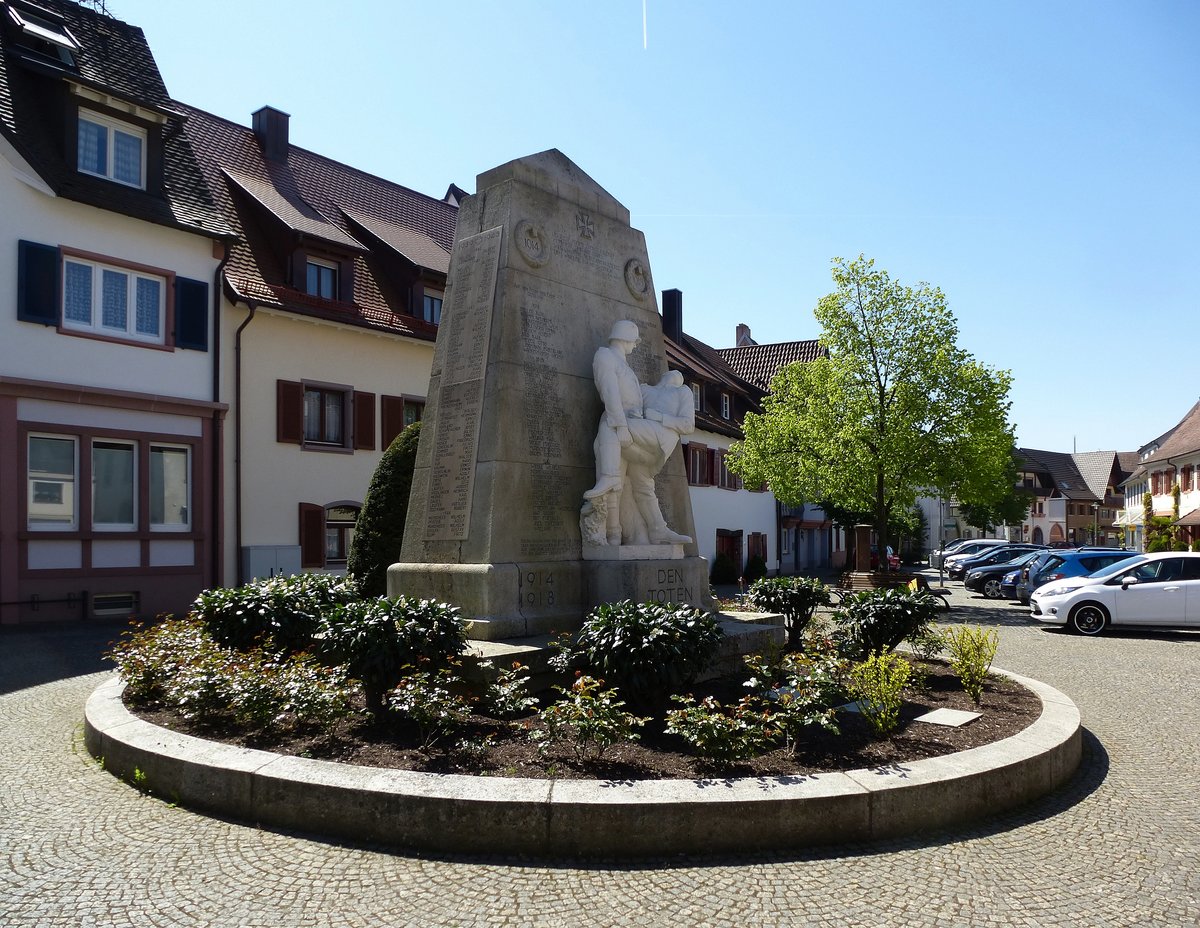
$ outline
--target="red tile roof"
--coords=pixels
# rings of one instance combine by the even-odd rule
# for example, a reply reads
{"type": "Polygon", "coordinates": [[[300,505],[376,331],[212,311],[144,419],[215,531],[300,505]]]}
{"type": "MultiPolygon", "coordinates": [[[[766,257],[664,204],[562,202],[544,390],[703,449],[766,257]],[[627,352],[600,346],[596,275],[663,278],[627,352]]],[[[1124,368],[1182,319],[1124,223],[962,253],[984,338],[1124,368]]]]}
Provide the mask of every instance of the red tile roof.
{"type": "Polygon", "coordinates": [[[793,363],[812,361],[828,354],[816,339],[771,344],[751,345],[716,350],[728,366],[742,378],[765,391],[769,389],[771,380],[780,369],[793,363]]]}
{"type": "Polygon", "coordinates": [[[186,115],[185,132],[197,154],[221,210],[244,240],[233,247],[226,271],[227,282],[240,297],[295,312],[433,341],[437,328],[404,311],[407,293],[400,293],[381,269],[394,251],[444,284],[458,210],[455,206],[293,145],[284,163],[265,160],[255,133],[250,128],[178,102],[174,105],[186,115]],[[295,232],[313,236],[355,255],[353,302],[324,300],[306,295],[288,284],[287,255],[279,254],[277,230],[271,227],[280,223],[295,232]],[[385,243],[387,254],[380,253],[371,236],[385,243]]]}

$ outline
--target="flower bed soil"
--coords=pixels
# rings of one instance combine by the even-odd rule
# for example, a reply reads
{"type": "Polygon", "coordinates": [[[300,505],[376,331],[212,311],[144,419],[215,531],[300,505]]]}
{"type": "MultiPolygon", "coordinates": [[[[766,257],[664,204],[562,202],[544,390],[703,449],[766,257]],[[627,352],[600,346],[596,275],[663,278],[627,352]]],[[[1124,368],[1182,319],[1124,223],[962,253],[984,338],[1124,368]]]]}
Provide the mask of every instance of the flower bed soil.
{"type": "MultiPolygon", "coordinates": [[[[423,753],[414,727],[401,721],[355,718],[342,721],[327,732],[313,734],[302,731],[267,732],[240,730],[229,723],[196,724],[172,711],[130,704],[130,710],[149,722],[201,738],[293,756],[311,757],[349,764],[440,773],[531,778],[610,779],[690,779],[715,773],[740,777],[793,775],[894,765],[971,749],[1012,736],[1039,718],[1041,701],[1024,687],[997,675],[988,678],[981,706],[975,705],[945,664],[913,662],[926,673],[926,687],[920,691],[909,691],[902,711],[900,729],[887,739],[875,739],[865,719],[853,712],[839,712],[840,735],[815,727],[793,755],[781,748],[748,761],[717,767],[691,755],[681,738],[664,733],[662,720],[652,720],[640,730],[641,740],[614,744],[596,761],[579,761],[568,746],[558,746],[543,754],[528,738],[528,727],[537,724],[535,715],[513,724],[475,715],[466,728],[423,753]],[[982,713],[981,717],[957,729],[913,720],[940,707],[982,713]],[[489,735],[496,743],[472,750],[456,747],[465,740],[477,746],[489,735]]],[[[724,703],[734,703],[746,693],[741,678],[723,678],[695,686],[696,697],[712,695],[724,703]]]]}

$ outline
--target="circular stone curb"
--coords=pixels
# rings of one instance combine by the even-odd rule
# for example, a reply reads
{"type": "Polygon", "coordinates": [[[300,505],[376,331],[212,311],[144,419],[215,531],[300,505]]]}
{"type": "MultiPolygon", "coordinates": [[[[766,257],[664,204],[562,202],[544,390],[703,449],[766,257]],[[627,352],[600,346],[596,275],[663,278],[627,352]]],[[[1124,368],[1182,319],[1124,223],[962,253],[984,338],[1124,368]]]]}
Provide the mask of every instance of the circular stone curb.
{"type": "Polygon", "coordinates": [[[88,699],[84,715],[87,750],[110,772],[167,801],[249,823],[342,839],[437,852],[514,854],[541,857],[626,857],[770,850],[898,837],[1008,810],[1050,792],[1074,775],[1081,758],[1080,714],[1070,698],[1041,682],[995,669],[1034,692],[1043,704],[1040,718],[1018,734],[992,744],[949,755],[874,768],[796,776],[684,780],[550,780],[439,774],[368,767],[281,755],[203,740],[148,723],[131,714],[121,702],[122,682],[115,677],[99,686],[88,699]]]}

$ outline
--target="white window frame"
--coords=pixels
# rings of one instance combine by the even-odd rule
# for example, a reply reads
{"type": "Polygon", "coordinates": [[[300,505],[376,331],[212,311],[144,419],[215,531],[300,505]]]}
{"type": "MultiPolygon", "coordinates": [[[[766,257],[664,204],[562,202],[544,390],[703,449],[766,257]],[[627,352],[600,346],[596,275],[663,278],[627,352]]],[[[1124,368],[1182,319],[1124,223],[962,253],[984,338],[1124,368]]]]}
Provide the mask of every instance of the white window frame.
{"type": "Polygon", "coordinates": [[[701,387],[697,382],[689,384],[693,397],[693,406],[695,411],[701,411],[701,387]]]}
{"type": "Polygon", "coordinates": [[[77,151],[76,164],[78,172],[91,176],[100,177],[122,185],[144,190],[146,186],[148,135],[144,129],[98,113],[94,111],[81,108],[78,115],[79,123],[87,122],[105,129],[106,135],[105,170],[100,172],[89,169],[80,163],[80,156],[77,151]],[[139,167],[139,177],[136,183],[114,176],[116,136],[118,132],[137,139],[140,144],[139,167]]]}
{"type": "Polygon", "coordinates": [[[27,496],[26,527],[29,532],[74,532],[79,530],[79,471],[79,441],[76,436],[32,432],[27,435],[26,446],[26,492],[27,496]],[[72,517],[70,522],[34,522],[31,511],[33,504],[33,486],[35,482],[57,482],[65,484],[70,477],[71,505],[70,509],[72,517]],[[29,470],[29,452],[31,444],[36,439],[50,439],[70,442],[73,449],[73,474],[58,474],[35,478],[29,470]]]}
{"type": "Polygon", "coordinates": [[[721,393],[721,417],[727,420],[731,419],[732,405],[730,393],[721,393]]]}
{"type": "Polygon", "coordinates": [[[149,495],[149,528],[151,532],[168,534],[173,533],[189,533],[192,529],[194,508],[193,503],[194,490],[193,479],[193,458],[191,446],[155,441],[149,441],[148,446],[149,460],[152,460],[154,452],[160,449],[170,451],[183,451],[186,456],[186,504],[187,520],[183,523],[154,523],[153,518],[153,500],[151,483],[152,469],[146,474],[146,484],[149,495]]]}
{"type": "Polygon", "coordinates": [[[117,264],[110,264],[66,253],[63,257],[60,274],[62,291],[61,324],[64,330],[155,345],[166,345],[168,277],[117,264]],[[91,268],[90,321],[85,322],[68,318],[67,305],[68,271],[69,264],[91,268]],[[126,277],[125,327],[105,326],[104,321],[104,272],[116,273],[126,277]],[[159,290],[157,313],[158,335],[139,332],[137,326],[137,305],[138,279],[157,283],[159,290]]]}
{"type": "Polygon", "coordinates": [[[92,530],[97,533],[120,532],[134,532],[138,529],[140,492],[139,473],[139,446],[137,441],[130,440],[93,437],[88,444],[92,457],[92,477],[90,486],[92,530]],[[98,522],[96,515],[96,503],[99,496],[96,487],[96,477],[95,454],[98,445],[118,445],[130,448],[132,464],[131,484],[132,502],[132,521],[119,523],[98,522]]]}

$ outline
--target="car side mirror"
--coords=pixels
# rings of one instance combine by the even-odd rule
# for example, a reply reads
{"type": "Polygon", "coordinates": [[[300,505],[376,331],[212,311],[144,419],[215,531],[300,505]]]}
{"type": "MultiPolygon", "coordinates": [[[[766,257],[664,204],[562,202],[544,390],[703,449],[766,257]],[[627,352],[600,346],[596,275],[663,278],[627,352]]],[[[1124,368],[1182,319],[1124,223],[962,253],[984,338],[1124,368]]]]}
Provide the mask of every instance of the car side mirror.
{"type": "Polygon", "coordinates": [[[1136,576],[1130,574],[1121,578],[1121,585],[1122,589],[1127,589],[1132,585],[1137,585],[1139,581],[1136,576]]]}

